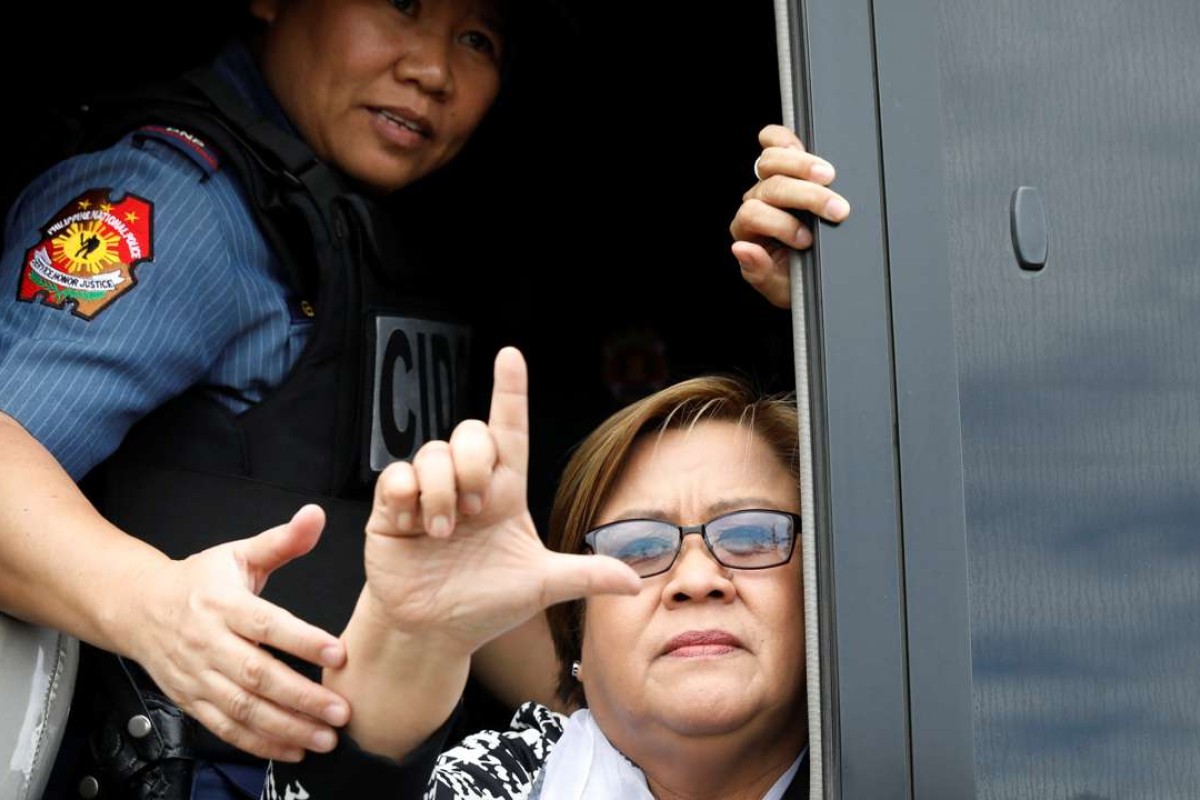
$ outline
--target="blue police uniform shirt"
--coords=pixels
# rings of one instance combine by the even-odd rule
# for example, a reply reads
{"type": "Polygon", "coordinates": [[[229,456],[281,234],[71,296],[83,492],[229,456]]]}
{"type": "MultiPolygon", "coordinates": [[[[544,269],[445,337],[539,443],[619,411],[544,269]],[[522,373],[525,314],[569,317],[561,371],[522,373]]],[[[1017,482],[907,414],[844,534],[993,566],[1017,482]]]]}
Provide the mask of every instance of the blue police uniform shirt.
{"type": "MultiPolygon", "coordinates": [[[[197,384],[236,414],[262,400],[288,374],[304,347],[312,324],[299,310],[284,280],[282,267],[256,225],[236,179],[173,132],[161,138],[128,135],[107,150],[80,155],[54,166],[28,186],[8,213],[0,271],[0,381],[0,410],[15,418],[77,480],[113,453],[135,421],[197,384]],[[122,273],[120,262],[150,250],[151,257],[122,273]]],[[[213,66],[250,105],[284,125],[288,124],[245,46],[234,46],[221,54],[213,66]]]]}

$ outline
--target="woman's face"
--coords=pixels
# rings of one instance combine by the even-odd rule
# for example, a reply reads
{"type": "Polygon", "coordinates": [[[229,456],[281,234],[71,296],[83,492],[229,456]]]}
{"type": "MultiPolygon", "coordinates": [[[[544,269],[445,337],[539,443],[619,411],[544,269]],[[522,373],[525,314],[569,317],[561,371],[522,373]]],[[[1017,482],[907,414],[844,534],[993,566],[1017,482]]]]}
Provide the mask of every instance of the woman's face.
{"type": "Polygon", "coordinates": [[[285,112],[315,153],[357,180],[383,193],[397,190],[445,165],[460,151],[492,105],[500,86],[501,37],[490,0],[251,0],[252,13],[268,24],[260,58],[265,77],[285,112]]]}
{"type": "MultiPolygon", "coordinates": [[[[663,732],[695,737],[745,734],[775,740],[780,729],[802,729],[804,659],[801,566],[798,547],[788,564],[745,572],[718,565],[699,536],[686,536],[676,561],[667,573],[644,579],[641,593],[632,597],[600,596],[587,601],[580,675],[591,711],[616,747],[629,754],[663,732]]],[[[658,518],[678,524],[700,524],[728,511],[755,507],[799,511],[797,482],[761,437],[729,422],[703,422],[690,429],[677,429],[645,437],[636,445],[596,524],[627,518],[658,518]]]]}

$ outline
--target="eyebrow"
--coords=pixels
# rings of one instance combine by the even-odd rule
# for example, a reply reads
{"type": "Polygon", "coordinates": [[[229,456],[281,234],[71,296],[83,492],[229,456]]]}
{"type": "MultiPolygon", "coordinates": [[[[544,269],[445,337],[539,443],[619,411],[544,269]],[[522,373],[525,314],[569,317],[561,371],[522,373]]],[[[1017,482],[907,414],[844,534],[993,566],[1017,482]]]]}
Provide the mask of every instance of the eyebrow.
{"type": "Polygon", "coordinates": [[[483,25],[492,33],[503,38],[506,32],[503,16],[496,9],[494,3],[483,3],[476,13],[478,17],[483,25]]]}
{"type": "MultiPolygon", "coordinates": [[[[776,501],[761,496],[747,496],[721,500],[706,506],[706,519],[711,519],[728,511],[756,508],[772,509],[776,507],[776,501]]],[[[667,520],[669,513],[657,507],[627,509],[612,520],[612,522],[633,519],[650,519],[667,520]]]]}

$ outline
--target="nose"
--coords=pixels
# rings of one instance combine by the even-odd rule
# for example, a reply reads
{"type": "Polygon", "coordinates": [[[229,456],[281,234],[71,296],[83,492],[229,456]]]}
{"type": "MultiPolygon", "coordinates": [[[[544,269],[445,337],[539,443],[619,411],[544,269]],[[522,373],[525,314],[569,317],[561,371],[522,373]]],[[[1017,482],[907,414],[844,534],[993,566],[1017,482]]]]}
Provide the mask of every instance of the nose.
{"type": "Polygon", "coordinates": [[[700,601],[732,602],[736,596],[736,589],[731,577],[730,570],[717,562],[699,536],[685,536],[676,560],[667,574],[668,578],[663,588],[662,603],[670,609],[686,603],[700,601]]]}
{"type": "Polygon", "coordinates": [[[395,61],[394,72],[398,81],[416,84],[424,93],[440,98],[450,94],[453,90],[453,75],[450,63],[452,42],[450,33],[424,26],[415,26],[404,48],[395,61]]]}

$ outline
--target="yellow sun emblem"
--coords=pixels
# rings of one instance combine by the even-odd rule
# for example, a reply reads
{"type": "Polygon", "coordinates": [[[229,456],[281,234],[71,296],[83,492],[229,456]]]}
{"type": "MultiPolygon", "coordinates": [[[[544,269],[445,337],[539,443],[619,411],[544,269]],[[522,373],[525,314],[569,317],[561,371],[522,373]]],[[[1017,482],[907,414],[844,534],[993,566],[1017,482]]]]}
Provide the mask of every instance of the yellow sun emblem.
{"type": "Polygon", "coordinates": [[[53,240],[53,260],[58,263],[66,262],[70,272],[78,272],[86,268],[90,273],[95,274],[119,261],[118,245],[120,240],[118,235],[106,231],[106,227],[99,220],[83,223],[74,223],[62,234],[53,240]]]}

